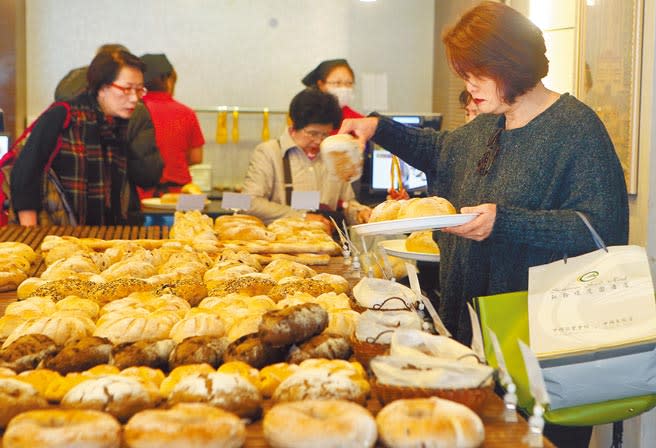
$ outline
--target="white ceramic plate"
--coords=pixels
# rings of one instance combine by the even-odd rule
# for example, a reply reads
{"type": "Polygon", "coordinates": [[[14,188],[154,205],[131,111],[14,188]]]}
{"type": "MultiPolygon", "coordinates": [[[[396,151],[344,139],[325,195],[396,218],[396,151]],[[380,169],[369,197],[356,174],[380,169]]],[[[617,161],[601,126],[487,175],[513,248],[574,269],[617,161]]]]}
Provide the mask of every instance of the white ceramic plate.
{"type": "Polygon", "coordinates": [[[440,262],[440,254],[432,254],[408,251],[405,245],[406,239],[395,239],[391,240],[381,241],[379,244],[385,251],[389,255],[401,258],[429,262],[440,262]]]}
{"type": "Polygon", "coordinates": [[[356,225],[352,227],[359,235],[374,235],[378,234],[382,235],[389,234],[409,233],[421,230],[434,230],[446,227],[456,226],[464,224],[474,219],[478,214],[461,214],[441,215],[385,221],[356,225]]]}
{"type": "MultiPolygon", "coordinates": [[[[162,203],[160,198],[145,198],[141,200],[143,207],[148,208],[167,210],[173,210],[175,211],[177,207],[177,203],[162,203]]],[[[207,205],[211,202],[208,200],[206,200],[204,205],[207,205]]]]}

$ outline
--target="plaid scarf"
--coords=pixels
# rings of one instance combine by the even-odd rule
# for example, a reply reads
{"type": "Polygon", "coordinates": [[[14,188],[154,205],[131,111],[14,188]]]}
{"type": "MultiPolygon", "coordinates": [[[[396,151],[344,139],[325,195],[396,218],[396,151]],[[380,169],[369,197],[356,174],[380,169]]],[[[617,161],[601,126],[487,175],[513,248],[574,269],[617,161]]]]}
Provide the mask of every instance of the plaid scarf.
{"type": "Polygon", "coordinates": [[[71,101],[71,125],[63,132],[61,149],[52,165],[62,184],[76,213],[79,225],[108,225],[124,223],[127,218],[127,167],[126,144],[127,120],[105,116],[95,99],[86,93],[71,101]]]}

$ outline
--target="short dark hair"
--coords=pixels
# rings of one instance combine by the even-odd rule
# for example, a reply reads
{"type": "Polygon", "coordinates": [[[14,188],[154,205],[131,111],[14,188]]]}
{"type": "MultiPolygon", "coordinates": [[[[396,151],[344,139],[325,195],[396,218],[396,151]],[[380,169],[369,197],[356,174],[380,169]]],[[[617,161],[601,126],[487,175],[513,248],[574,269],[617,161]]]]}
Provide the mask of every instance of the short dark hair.
{"type": "Polygon", "coordinates": [[[322,62],[302,79],[303,84],[309,87],[317,86],[319,81],[325,82],[332,71],[339,67],[345,67],[350,73],[352,78],[355,79],[354,71],[350,66],[346,59],[335,59],[331,60],[326,60],[322,62]]]}
{"type": "Polygon", "coordinates": [[[173,79],[174,84],[177,80],[177,73],[174,68],[170,73],[157,76],[145,81],[145,86],[149,92],[152,91],[166,92],[168,89],[167,83],[169,79],[173,79]]]}
{"type": "Polygon", "coordinates": [[[87,73],[87,79],[88,89],[94,97],[104,85],[108,85],[115,81],[120,70],[124,67],[132,67],[144,73],[145,65],[138,57],[127,51],[123,50],[116,50],[114,51],[107,51],[98,53],[94,58],[89,66],[87,73]]]}
{"type": "Polygon", "coordinates": [[[464,79],[469,75],[488,77],[494,80],[497,84],[500,96],[509,104],[514,103],[517,97],[524,94],[537,85],[539,81],[547,75],[549,66],[544,38],[540,29],[522,14],[510,7],[498,2],[485,1],[465,13],[455,25],[445,30],[442,36],[449,63],[456,73],[464,79]]]}
{"type": "Polygon", "coordinates": [[[335,130],[339,127],[342,120],[342,111],[335,96],[331,94],[322,92],[316,88],[307,88],[300,92],[292,99],[289,109],[289,114],[292,121],[293,128],[297,130],[302,129],[311,124],[331,124],[335,130]]]}

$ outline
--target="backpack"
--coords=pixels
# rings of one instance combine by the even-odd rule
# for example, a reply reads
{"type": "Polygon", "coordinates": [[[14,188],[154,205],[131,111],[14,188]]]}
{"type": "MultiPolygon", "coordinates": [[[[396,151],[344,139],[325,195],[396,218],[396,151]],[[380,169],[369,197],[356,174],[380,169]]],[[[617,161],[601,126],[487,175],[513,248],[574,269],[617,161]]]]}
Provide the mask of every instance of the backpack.
{"type": "MultiPolygon", "coordinates": [[[[76,225],[76,219],[72,207],[67,199],[62,185],[51,166],[54,159],[60,151],[62,144],[62,137],[60,133],[54,148],[45,166],[42,181],[42,208],[37,217],[37,225],[76,225]]],[[[63,125],[62,130],[68,129],[71,121],[70,104],[65,102],[55,102],[44,111],[18,138],[12,145],[8,152],[0,159],[0,226],[4,226],[9,223],[18,224],[18,218],[11,205],[10,192],[10,182],[11,170],[22,148],[21,142],[25,140],[41,117],[53,107],[62,106],[66,109],[66,115],[63,125]]]]}

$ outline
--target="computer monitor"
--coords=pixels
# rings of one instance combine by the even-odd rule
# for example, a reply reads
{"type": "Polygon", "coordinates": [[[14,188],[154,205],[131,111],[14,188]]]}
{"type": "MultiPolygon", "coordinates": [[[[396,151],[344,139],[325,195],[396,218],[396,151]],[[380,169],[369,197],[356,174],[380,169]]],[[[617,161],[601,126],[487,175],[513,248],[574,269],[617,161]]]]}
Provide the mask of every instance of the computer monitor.
{"type": "MultiPolygon", "coordinates": [[[[391,185],[391,178],[390,174],[392,154],[378,145],[372,145],[365,160],[365,175],[363,179],[366,191],[362,192],[368,202],[375,202],[385,198],[391,185]]],[[[427,190],[427,181],[425,173],[400,160],[403,183],[410,196],[420,196],[425,194],[427,190]]],[[[424,128],[429,127],[437,130],[441,129],[442,118],[441,114],[387,114],[395,121],[410,126],[424,128]]]]}
{"type": "Polygon", "coordinates": [[[9,133],[0,132],[0,158],[4,156],[8,151],[10,147],[11,142],[10,135],[9,133]]]}
{"type": "MultiPolygon", "coordinates": [[[[391,176],[392,154],[378,145],[375,145],[371,155],[371,189],[375,191],[378,190],[388,191],[391,187],[391,176]]],[[[426,190],[427,186],[427,182],[425,173],[400,160],[401,170],[401,175],[404,187],[411,192],[422,192],[426,190]]]]}

